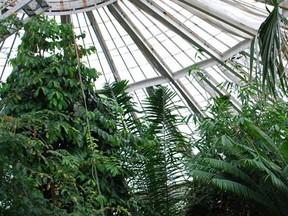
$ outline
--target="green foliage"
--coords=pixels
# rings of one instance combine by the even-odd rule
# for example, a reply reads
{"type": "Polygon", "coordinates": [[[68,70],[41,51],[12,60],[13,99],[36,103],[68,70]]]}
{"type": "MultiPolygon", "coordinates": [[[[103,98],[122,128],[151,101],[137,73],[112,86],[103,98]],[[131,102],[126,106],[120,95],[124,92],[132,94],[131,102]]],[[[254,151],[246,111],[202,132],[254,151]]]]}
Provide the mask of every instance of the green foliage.
{"type": "MultiPolygon", "coordinates": [[[[24,27],[25,33],[16,58],[11,61],[14,70],[0,90],[0,215],[141,215],[145,216],[170,215],[181,215],[186,204],[186,215],[287,215],[288,180],[287,103],[282,101],[272,104],[268,102],[255,104],[251,98],[258,96],[249,84],[241,87],[239,97],[243,105],[241,115],[236,114],[228,95],[217,98],[209,108],[209,117],[197,118],[199,135],[193,143],[188,143],[186,135],[180,132],[178,127],[181,120],[176,112],[180,108],[173,103],[175,93],[165,87],[158,86],[149,91],[149,96],[144,102],[144,112],[139,114],[131,97],[126,91],[128,82],[124,81],[105,86],[103,90],[95,92],[93,84],[98,75],[95,70],[85,67],[78,58],[93,53],[95,48],[85,48],[75,43],[86,35],[74,36],[72,25],[57,25],[55,21],[38,17],[24,27]],[[193,149],[200,152],[193,157],[193,149]],[[189,201],[185,196],[189,190],[189,201]]],[[[262,76],[274,85],[274,72],[270,69],[262,76]]],[[[272,45],[268,50],[275,49],[278,45],[272,45]]],[[[197,72],[199,68],[195,67],[190,72],[197,72]]],[[[265,27],[269,30],[272,23],[265,27]]],[[[270,56],[265,59],[271,62],[270,56]]]]}
{"type": "Polygon", "coordinates": [[[281,10],[279,5],[282,1],[274,0],[272,1],[267,1],[274,6],[273,10],[268,12],[270,13],[266,20],[262,23],[259,29],[258,34],[253,41],[251,47],[250,70],[251,74],[255,72],[256,79],[261,78],[261,87],[260,91],[264,97],[271,95],[275,98],[279,97],[279,92],[281,98],[281,94],[287,95],[287,75],[285,71],[285,67],[284,62],[288,60],[287,49],[288,51],[287,42],[287,32],[286,28],[287,24],[287,18],[281,14],[281,10]],[[260,54],[257,53],[257,64],[255,70],[253,66],[254,58],[255,46],[259,46],[260,50],[260,54]],[[257,40],[258,44],[254,44],[257,40]]]}
{"type": "Polygon", "coordinates": [[[140,122],[137,118],[136,114],[140,112],[136,111],[135,104],[132,100],[132,96],[127,93],[128,83],[128,81],[122,80],[124,81],[121,81],[110,84],[107,83],[102,90],[98,90],[98,93],[104,95],[109,98],[113,99],[121,109],[116,111],[115,115],[118,119],[118,123],[119,128],[126,130],[126,129],[130,131],[130,132],[137,133],[140,122]]]}
{"type": "MultiPolygon", "coordinates": [[[[243,105],[243,111],[239,115],[234,113],[228,98],[221,98],[215,99],[215,103],[211,107],[211,117],[199,119],[199,128],[200,138],[196,143],[199,153],[189,164],[190,173],[193,178],[192,184],[201,185],[205,187],[200,193],[191,190],[190,196],[197,194],[197,198],[208,192],[213,199],[217,194],[223,197],[214,200],[204,198],[210,201],[203,206],[210,209],[210,213],[205,215],[217,215],[219,208],[215,208],[216,202],[221,203],[221,207],[222,215],[238,215],[236,203],[242,207],[244,215],[287,215],[288,180],[287,179],[287,148],[286,141],[288,133],[287,126],[287,103],[282,101],[277,103],[256,104],[251,101],[243,105]],[[260,206],[256,210],[255,206],[260,206]]],[[[195,211],[195,206],[202,204],[191,198],[190,208],[190,212],[195,211]]]]}
{"type": "Polygon", "coordinates": [[[38,17],[24,27],[25,33],[16,58],[11,61],[13,72],[1,88],[0,93],[1,100],[0,133],[0,170],[1,174],[0,185],[0,215],[129,215],[130,208],[128,192],[124,179],[125,175],[121,165],[120,148],[122,140],[121,134],[117,129],[115,114],[120,108],[111,100],[107,98],[100,98],[94,91],[93,83],[98,75],[95,70],[85,67],[82,63],[77,61],[77,52],[80,57],[96,50],[93,48],[85,49],[79,45],[75,44],[75,40],[84,37],[84,35],[74,36],[71,25],[57,25],[54,20],[49,20],[43,17],[38,17]]]}
{"type": "Polygon", "coordinates": [[[201,71],[201,68],[199,66],[196,65],[192,67],[188,70],[188,75],[192,76],[191,75],[195,72],[197,72],[201,71]]]}
{"type": "Polygon", "coordinates": [[[6,37],[10,36],[10,34],[16,31],[22,27],[23,26],[22,23],[19,18],[15,15],[12,15],[7,18],[3,19],[0,19],[0,42],[6,38],[6,37]]]}
{"type": "Polygon", "coordinates": [[[181,119],[175,113],[176,110],[182,108],[173,104],[175,93],[165,87],[159,86],[155,88],[144,102],[143,118],[138,119],[135,114],[137,113],[130,96],[122,91],[126,88],[126,82],[107,84],[105,92],[108,97],[113,97],[123,109],[123,118],[118,119],[124,126],[121,128],[127,128],[140,137],[138,138],[132,136],[126,137],[130,140],[129,147],[124,149],[124,153],[126,156],[127,170],[132,174],[128,179],[132,194],[133,199],[138,203],[138,208],[137,215],[153,216],[160,215],[178,215],[182,212],[184,196],[184,191],[186,186],[184,174],[184,167],[181,162],[187,141],[178,128],[181,119]],[[127,160],[128,155],[131,160],[127,160]]]}

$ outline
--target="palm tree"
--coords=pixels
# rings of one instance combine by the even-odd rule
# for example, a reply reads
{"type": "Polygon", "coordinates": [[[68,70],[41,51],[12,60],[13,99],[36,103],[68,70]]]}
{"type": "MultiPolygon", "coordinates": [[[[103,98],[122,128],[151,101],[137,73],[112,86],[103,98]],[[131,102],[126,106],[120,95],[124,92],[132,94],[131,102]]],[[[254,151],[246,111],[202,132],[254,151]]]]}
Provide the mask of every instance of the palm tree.
{"type": "MultiPolygon", "coordinates": [[[[198,146],[202,146],[200,152],[190,165],[191,175],[195,184],[205,185],[211,188],[214,195],[218,193],[228,195],[233,198],[234,202],[232,206],[237,203],[247,215],[287,215],[288,182],[287,175],[287,122],[283,124],[283,118],[286,119],[287,102],[269,105],[264,108],[256,105],[250,107],[246,107],[245,111],[238,116],[231,112],[229,103],[220,98],[212,107],[213,111],[213,117],[201,120],[200,129],[201,138],[198,142],[198,146]],[[254,206],[259,206],[258,211],[253,210],[254,206]]],[[[227,197],[217,202],[224,204],[223,215],[228,212],[231,207],[227,206],[227,197]]],[[[235,208],[233,210],[234,214],[230,213],[226,215],[238,215],[235,208]]]]}
{"type": "Polygon", "coordinates": [[[106,95],[114,98],[123,109],[123,119],[125,119],[125,127],[130,129],[135,134],[142,137],[133,148],[126,149],[125,156],[130,155],[130,158],[134,158],[128,169],[134,174],[129,177],[132,195],[139,204],[140,208],[137,215],[153,216],[160,215],[179,215],[183,207],[184,201],[185,182],[184,167],[181,160],[183,151],[186,147],[187,141],[177,127],[180,122],[179,117],[172,113],[179,108],[173,104],[174,93],[166,87],[159,86],[150,91],[150,95],[144,102],[143,112],[144,117],[139,119],[131,101],[131,96],[122,91],[126,89],[128,83],[123,82],[115,83],[106,86],[106,95]]]}

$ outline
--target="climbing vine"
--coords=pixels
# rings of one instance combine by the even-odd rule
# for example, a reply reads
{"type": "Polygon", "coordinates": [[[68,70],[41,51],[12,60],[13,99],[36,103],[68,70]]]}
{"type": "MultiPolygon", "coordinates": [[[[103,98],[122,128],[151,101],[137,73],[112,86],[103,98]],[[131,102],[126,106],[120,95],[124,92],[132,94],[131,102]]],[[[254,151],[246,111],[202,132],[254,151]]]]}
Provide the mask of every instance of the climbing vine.
{"type": "MultiPolygon", "coordinates": [[[[32,20],[29,24],[24,26],[25,33],[20,44],[16,58],[11,61],[13,70],[6,83],[2,84],[0,92],[0,184],[0,215],[125,215],[129,215],[131,208],[129,201],[128,191],[125,185],[124,174],[120,160],[121,135],[117,129],[115,119],[119,108],[112,100],[99,97],[94,90],[94,82],[98,75],[96,70],[87,67],[77,61],[76,52],[80,52],[82,57],[96,51],[94,47],[86,49],[79,44],[76,50],[72,24],[59,25],[54,21],[41,16],[32,20]],[[84,89],[80,88],[80,71],[84,89]],[[90,125],[87,129],[87,118],[90,125]],[[87,103],[87,108],[83,105],[87,103]]],[[[76,36],[76,40],[83,38],[84,34],[76,36]]]]}

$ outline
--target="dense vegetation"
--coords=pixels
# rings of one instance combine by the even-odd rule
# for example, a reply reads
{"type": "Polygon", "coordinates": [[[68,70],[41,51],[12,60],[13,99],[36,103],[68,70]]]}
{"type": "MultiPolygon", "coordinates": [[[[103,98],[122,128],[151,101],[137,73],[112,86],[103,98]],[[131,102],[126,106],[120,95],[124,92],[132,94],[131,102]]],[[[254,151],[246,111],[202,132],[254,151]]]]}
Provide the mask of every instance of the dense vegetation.
{"type": "Polygon", "coordinates": [[[211,113],[211,117],[200,120],[199,126],[200,138],[195,142],[199,152],[191,161],[188,165],[190,168],[193,179],[190,195],[192,200],[189,204],[190,211],[202,211],[202,214],[198,213],[196,215],[287,215],[288,178],[287,173],[288,163],[287,159],[288,149],[287,136],[288,134],[287,103],[282,101],[274,104],[252,103],[244,103],[243,109],[240,114],[233,112],[229,98],[225,97],[216,99],[214,105],[210,107],[211,113]]]}
{"type": "MultiPolygon", "coordinates": [[[[94,92],[92,83],[97,77],[97,71],[88,68],[78,61],[76,50],[83,55],[93,52],[95,48],[87,49],[76,45],[71,25],[58,25],[53,21],[48,21],[42,16],[25,26],[26,32],[18,49],[18,55],[11,63],[15,69],[1,89],[1,116],[0,147],[1,181],[0,185],[1,215],[66,215],[70,213],[74,215],[89,215],[102,214],[113,215],[113,212],[125,212],[129,205],[127,188],[125,184],[123,171],[121,167],[119,147],[124,139],[116,127],[117,114],[120,108],[108,99],[101,98],[94,92]]],[[[77,38],[84,37],[80,34],[77,38]]]]}
{"type": "MultiPolygon", "coordinates": [[[[39,16],[23,27],[25,31],[16,58],[11,61],[13,72],[1,87],[0,94],[0,215],[118,215],[152,216],[199,215],[254,215],[288,215],[288,144],[287,139],[288,133],[287,102],[278,98],[282,95],[274,93],[280,89],[285,95],[286,81],[281,68],[277,72],[282,79],[279,87],[271,87],[275,81],[273,75],[274,68],[268,63],[265,74],[245,85],[241,83],[237,88],[242,107],[241,113],[235,111],[228,95],[213,99],[207,109],[208,117],[193,116],[197,130],[196,136],[184,134],[177,129],[183,118],[175,114],[175,109],[182,109],[173,103],[174,93],[166,87],[158,86],[151,88],[145,101],[143,113],[139,113],[135,107],[131,96],[125,92],[128,83],[124,81],[105,85],[102,91],[95,91],[94,82],[99,75],[95,69],[87,68],[81,61],[81,57],[94,53],[94,48],[84,48],[76,42],[86,35],[74,35],[72,24],[58,25],[55,21],[39,16]],[[259,97],[259,89],[257,84],[263,76],[270,77],[268,81],[260,81],[266,86],[265,97],[259,97]]],[[[272,23],[267,22],[262,25],[263,30],[272,23]]]]}

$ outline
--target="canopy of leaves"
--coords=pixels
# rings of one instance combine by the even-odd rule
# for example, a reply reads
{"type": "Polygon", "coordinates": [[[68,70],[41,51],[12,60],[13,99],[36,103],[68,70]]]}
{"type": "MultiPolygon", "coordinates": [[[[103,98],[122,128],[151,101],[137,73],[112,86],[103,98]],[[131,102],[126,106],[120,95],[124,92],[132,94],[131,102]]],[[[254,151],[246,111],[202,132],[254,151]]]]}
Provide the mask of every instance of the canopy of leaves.
{"type": "Polygon", "coordinates": [[[0,92],[0,116],[0,170],[1,174],[0,183],[0,215],[127,215],[130,208],[128,192],[126,187],[118,149],[121,145],[121,135],[117,129],[115,113],[120,109],[111,99],[102,99],[94,92],[93,82],[99,74],[94,70],[86,67],[76,58],[95,51],[94,48],[85,49],[74,42],[85,35],[74,36],[71,25],[57,25],[55,21],[42,17],[38,17],[24,27],[25,31],[17,56],[11,61],[13,72],[2,86],[0,92]]]}

